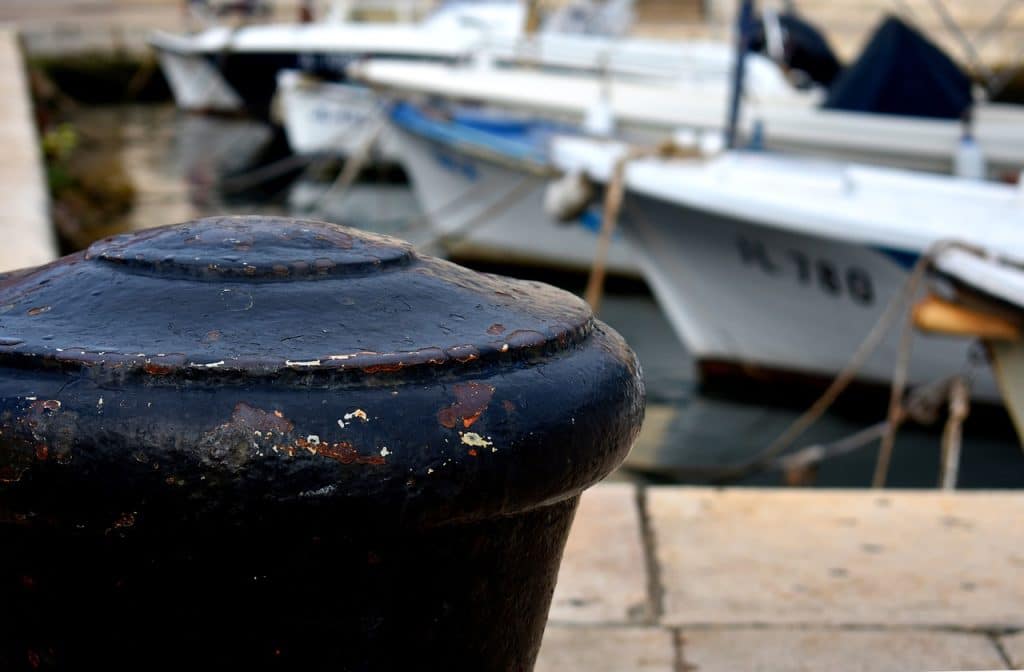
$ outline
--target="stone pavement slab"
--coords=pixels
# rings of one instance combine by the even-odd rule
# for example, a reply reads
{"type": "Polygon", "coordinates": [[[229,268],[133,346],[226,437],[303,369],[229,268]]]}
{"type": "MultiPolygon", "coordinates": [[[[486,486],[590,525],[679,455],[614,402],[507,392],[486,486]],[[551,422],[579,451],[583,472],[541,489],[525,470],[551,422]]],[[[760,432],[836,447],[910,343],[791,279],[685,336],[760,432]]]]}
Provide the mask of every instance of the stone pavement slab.
{"type": "Polygon", "coordinates": [[[700,630],[684,630],[682,634],[682,657],[685,665],[700,672],[853,672],[904,672],[932,670],[990,670],[1005,669],[1005,665],[991,639],[984,635],[922,630],[894,629],[882,631],[825,629],[745,628],[717,628],[700,630]]]}
{"type": "Polygon", "coordinates": [[[704,624],[778,624],[945,625],[959,628],[1024,627],[1024,497],[1012,492],[841,491],[766,489],[651,488],[647,499],[664,593],[664,623],[671,625],[704,624]]]}
{"type": "Polygon", "coordinates": [[[0,24],[0,100],[4,101],[0,109],[0,146],[3,150],[4,159],[0,168],[0,192],[4,200],[0,215],[0,272],[49,262],[57,256],[56,242],[49,216],[48,194],[42,166],[41,152],[33,117],[26,76],[16,33],[0,24]]]}
{"type": "Polygon", "coordinates": [[[676,671],[673,637],[671,631],[654,628],[584,627],[549,625],[545,633],[544,640],[534,672],[672,672],[676,671]]]}
{"type": "Polygon", "coordinates": [[[1004,650],[1010,659],[1011,666],[1015,669],[1020,669],[1024,670],[1024,632],[1020,632],[1016,634],[1002,637],[1000,640],[1004,650]]]}
{"type": "Polygon", "coordinates": [[[555,622],[586,623],[628,623],[646,620],[650,615],[647,595],[648,589],[636,488],[628,483],[608,483],[584,492],[565,551],[549,618],[555,622]]]}

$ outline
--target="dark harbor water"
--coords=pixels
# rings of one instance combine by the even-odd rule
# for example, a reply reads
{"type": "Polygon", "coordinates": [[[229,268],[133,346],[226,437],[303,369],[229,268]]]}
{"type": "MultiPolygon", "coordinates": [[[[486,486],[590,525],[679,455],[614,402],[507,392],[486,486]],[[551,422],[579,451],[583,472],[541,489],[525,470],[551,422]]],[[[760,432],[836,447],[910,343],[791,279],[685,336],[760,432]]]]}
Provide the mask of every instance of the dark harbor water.
{"type": "MultiPolygon", "coordinates": [[[[74,124],[104,150],[115,154],[136,188],[134,206],[101,233],[144,228],[214,214],[288,214],[325,219],[421,242],[431,237],[411,192],[391,171],[368,174],[343,194],[331,188],[335,172],[321,162],[307,163],[287,158],[268,165],[258,163],[273,135],[266,127],[244,120],[193,116],[179,113],[170,105],[126,105],[110,107],[81,107],[74,115],[74,124]]],[[[812,400],[753,393],[741,386],[711,394],[699,388],[693,362],[677,339],[649,292],[639,282],[609,286],[600,317],[620,331],[639,354],[646,376],[649,399],[645,426],[628,462],[615,477],[654,482],[716,483],[723,468],[747,461],[782,432],[812,400]]],[[[965,427],[959,486],[970,488],[1012,488],[1024,486],[1024,455],[1004,415],[991,410],[974,413],[965,427]]],[[[906,427],[899,432],[888,484],[894,487],[934,487],[938,477],[941,423],[932,428],[906,427]]],[[[825,416],[796,443],[796,447],[837,440],[882,419],[884,399],[874,408],[849,405],[825,416]]],[[[862,487],[869,485],[876,456],[875,446],[822,463],[814,482],[819,486],[862,487]]],[[[502,272],[545,280],[580,294],[586,278],[539,273],[534,269],[502,268],[502,272]]],[[[745,485],[775,485],[784,481],[780,473],[764,473],[740,479],[745,485]]]]}

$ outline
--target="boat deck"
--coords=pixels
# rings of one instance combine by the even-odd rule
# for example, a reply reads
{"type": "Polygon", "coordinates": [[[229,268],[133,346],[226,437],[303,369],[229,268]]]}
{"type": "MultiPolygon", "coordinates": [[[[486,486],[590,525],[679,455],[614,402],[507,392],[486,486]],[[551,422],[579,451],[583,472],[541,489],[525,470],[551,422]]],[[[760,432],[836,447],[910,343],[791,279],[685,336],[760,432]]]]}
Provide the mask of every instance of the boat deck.
{"type": "Polygon", "coordinates": [[[747,671],[858,670],[884,671],[997,669],[1024,668],[1024,495],[1010,491],[902,491],[778,489],[722,489],[687,487],[638,487],[625,483],[608,483],[585,493],[568,545],[537,670],[747,671]]]}

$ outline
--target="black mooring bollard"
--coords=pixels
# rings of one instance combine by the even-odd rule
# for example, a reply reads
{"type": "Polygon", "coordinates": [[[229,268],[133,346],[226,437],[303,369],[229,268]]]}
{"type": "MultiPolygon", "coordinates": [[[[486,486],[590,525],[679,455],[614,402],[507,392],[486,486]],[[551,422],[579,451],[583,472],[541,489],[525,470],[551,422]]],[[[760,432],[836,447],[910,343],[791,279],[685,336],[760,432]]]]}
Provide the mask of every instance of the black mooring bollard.
{"type": "Polygon", "coordinates": [[[634,354],[579,299],[544,285],[479,274],[441,260],[417,256],[405,243],[325,223],[244,217],[208,219],[110,239],[49,265],[6,276],[0,289],[0,670],[496,670],[531,670],[540,642],[562,550],[579,494],[621,463],[643,416],[642,382],[634,354]]]}

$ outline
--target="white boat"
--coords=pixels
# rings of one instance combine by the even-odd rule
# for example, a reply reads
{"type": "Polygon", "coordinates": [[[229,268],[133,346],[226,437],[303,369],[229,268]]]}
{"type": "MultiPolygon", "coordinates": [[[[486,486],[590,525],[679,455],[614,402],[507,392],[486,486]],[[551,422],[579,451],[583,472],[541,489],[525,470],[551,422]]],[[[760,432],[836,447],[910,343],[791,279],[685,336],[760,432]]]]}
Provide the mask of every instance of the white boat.
{"type": "MultiPolygon", "coordinates": [[[[537,117],[579,125],[591,110],[600,105],[607,105],[620,130],[635,137],[661,137],[678,128],[721,129],[726,115],[729,85],[723,78],[682,79],[678,81],[623,79],[579,72],[571,73],[544,71],[523,67],[479,67],[370,59],[352,65],[348,70],[351,77],[378,90],[402,97],[413,96],[487,105],[537,117]]],[[[766,107],[811,108],[821,96],[794,90],[782,79],[769,76],[747,81],[747,117],[756,116],[766,107]]],[[[762,72],[772,73],[770,62],[762,72]]]]}
{"type": "MultiPolygon", "coordinates": [[[[577,101],[595,100],[600,94],[601,82],[594,77],[611,78],[630,91],[629,82],[656,82],[678,88],[680,100],[709,100],[710,116],[721,121],[734,59],[733,47],[723,42],[697,41],[682,43],[645,39],[611,39],[600,36],[543,33],[515,38],[493,37],[480,47],[474,60],[454,69],[431,70],[426,83],[446,78],[454,72],[469,78],[463,89],[496,104],[506,104],[489,83],[494,74],[500,83],[536,85],[534,78],[541,71],[550,74],[539,81],[556,83],[558,87],[541,98],[550,106],[531,110],[555,116],[577,101]],[[520,73],[518,80],[506,75],[520,73]],[[563,100],[561,108],[550,107],[563,100]]],[[[296,71],[285,71],[278,75],[278,90],[284,127],[293,150],[303,154],[328,153],[347,155],[360,145],[380,119],[380,106],[366,88],[350,83],[335,82],[296,71]]],[[[777,64],[758,54],[750,54],[746,89],[753,98],[778,96],[814,100],[813,94],[796,93],[777,64]]],[[[366,69],[354,64],[349,70],[359,78],[377,66],[372,63],[366,69]]],[[[400,85],[393,88],[403,94],[415,91],[400,85]]],[[[371,77],[367,80],[372,86],[379,83],[371,77]]],[[[421,91],[433,95],[434,88],[421,91]]],[[[615,84],[616,95],[621,89],[615,84]]]]}
{"type": "MultiPolygon", "coordinates": [[[[405,96],[414,95],[460,101],[471,101],[579,124],[591,109],[606,100],[618,129],[627,138],[642,141],[665,137],[680,129],[721,132],[725,125],[728,100],[727,84],[720,82],[691,82],[672,84],[661,81],[622,80],[579,73],[541,72],[526,68],[496,68],[489,70],[453,65],[400,61],[371,60],[354,64],[349,74],[372,87],[405,96]]],[[[771,78],[756,78],[747,89],[739,122],[740,136],[752,137],[755,125],[760,124],[764,145],[769,148],[949,174],[963,133],[960,121],[821,109],[821,92],[805,92],[771,84],[771,78]]],[[[973,117],[974,134],[992,172],[1017,174],[1024,165],[1024,113],[1018,105],[978,104],[973,117]]]]}
{"type": "MultiPolygon", "coordinates": [[[[747,59],[750,72],[744,87],[737,132],[742,142],[755,138],[765,148],[949,174],[966,148],[977,145],[984,160],[979,169],[990,177],[1016,179],[1024,165],[1024,106],[988,103],[975,92],[970,80],[950,58],[909,26],[892,17],[882,23],[857,60],[834,79],[828,89],[796,90],[768,62],[753,55],[747,59]],[[966,128],[961,119],[969,113],[971,124],[966,128]]],[[[607,106],[622,137],[636,142],[663,138],[680,129],[722,132],[727,122],[730,92],[725,78],[678,82],[663,79],[623,79],[594,74],[543,71],[527,68],[466,68],[459,65],[376,59],[352,65],[350,75],[372,86],[404,96],[414,95],[480,103],[577,123],[598,105],[607,106]]]]}
{"type": "MultiPolygon", "coordinates": [[[[247,111],[261,117],[270,114],[278,72],[294,68],[327,81],[346,81],[345,67],[357,59],[368,57],[404,58],[450,62],[484,50],[502,60],[545,61],[561,68],[603,67],[609,41],[607,35],[630,26],[633,0],[608,0],[599,4],[589,0],[575,0],[549,16],[536,37],[520,41],[527,14],[525,4],[519,0],[448,0],[419,23],[364,23],[333,19],[312,23],[253,25],[237,27],[214,27],[192,35],[157,32],[150,37],[178,106],[185,110],[231,112],[247,111]],[[568,37],[567,31],[585,31],[589,33],[564,42],[557,38],[568,37]],[[557,37],[542,37],[557,30],[557,37]]],[[[664,69],[664,52],[642,40],[617,54],[614,60],[625,70],[664,69]]]]}
{"type": "Polygon", "coordinates": [[[185,110],[229,112],[247,111],[258,116],[269,116],[278,70],[298,69],[343,81],[346,66],[355,59],[372,56],[449,60],[461,57],[492,37],[517,35],[521,30],[525,15],[524,6],[514,0],[492,0],[488,2],[449,2],[419,24],[395,24],[330,21],[310,23],[255,25],[236,27],[213,27],[192,35],[156,32],[150,38],[178,106],[185,110]]]}
{"type": "Polygon", "coordinates": [[[1024,266],[1023,257],[1009,258],[1005,256],[1005,250],[980,248],[973,250],[954,247],[937,255],[933,265],[938,274],[954,279],[968,293],[986,297],[991,300],[998,302],[1011,311],[1020,313],[1024,318],[1024,266]]]}
{"type": "Polygon", "coordinates": [[[281,119],[290,148],[295,154],[310,155],[335,155],[343,158],[351,156],[372,145],[379,160],[396,161],[401,157],[394,151],[394,143],[386,126],[386,108],[371,89],[360,85],[325,81],[297,70],[282,70],[277,77],[281,119]]]}
{"type": "MultiPolygon", "coordinates": [[[[593,263],[597,244],[596,227],[600,215],[592,208],[570,223],[558,223],[545,213],[543,201],[548,180],[553,174],[546,152],[547,141],[553,133],[567,130],[552,125],[489,117],[485,112],[455,109],[452,120],[434,116],[412,105],[397,105],[390,117],[393,138],[416,195],[434,233],[450,255],[487,262],[548,266],[569,271],[587,271],[593,263]]],[[[625,240],[614,241],[607,266],[610,273],[631,276],[640,275],[625,240]]]]}
{"type": "MultiPolygon", "coordinates": [[[[1014,255],[1024,255],[1024,194],[1013,186],[833,161],[750,152],[731,152],[704,160],[641,159],[629,164],[625,171],[626,196],[622,222],[651,287],[674,329],[708,375],[718,372],[783,373],[829,381],[845,366],[894,295],[903,289],[912,265],[935,241],[957,237],[1014,255]]],[[[908,375],[912,383],[929,382],[965,368],[969,345],[961,339],[927,335],[915,341],[908,375]]],[[[564,171],[582,171],[597,181],[606,181],[626,146],[577,138],[557,138],[551,148],[552,161],[564,171]]],[[[899,329],[893,329],[861,370],[861,380],[885,385],[893,374],[898,349],[899,329]]],[[[980,371],[973,390],[979,398],[994,399],[998,393],[987,367],[980,371]]]]}

